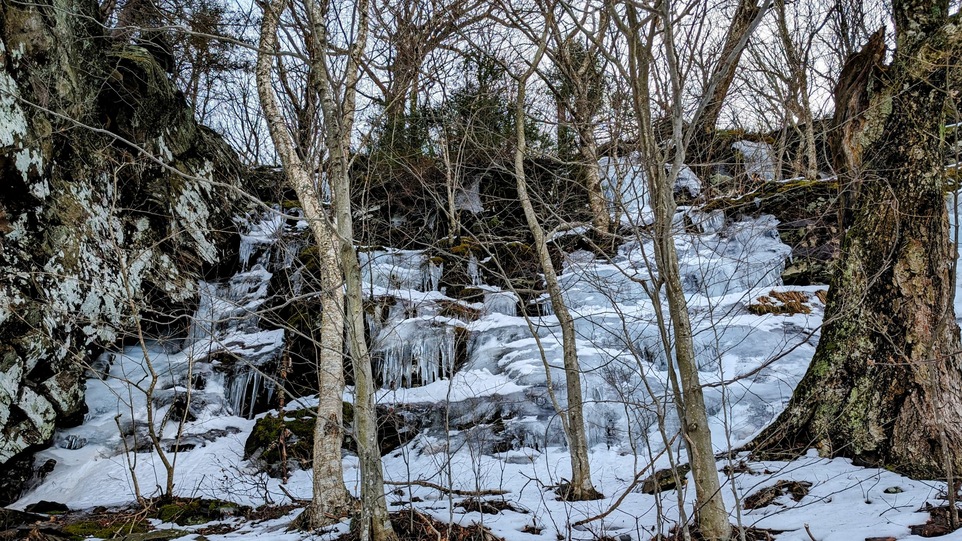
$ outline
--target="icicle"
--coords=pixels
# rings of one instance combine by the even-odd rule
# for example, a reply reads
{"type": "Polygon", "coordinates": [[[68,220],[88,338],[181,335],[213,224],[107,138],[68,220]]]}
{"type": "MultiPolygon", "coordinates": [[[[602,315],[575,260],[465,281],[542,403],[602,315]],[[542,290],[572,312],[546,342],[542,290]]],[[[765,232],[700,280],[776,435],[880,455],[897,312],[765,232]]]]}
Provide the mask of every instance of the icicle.
{"type": "Polygon", "coordinates": [[[247,387],[248,387],[251,373],[248,369],[241,374],[235,374],[226,385],[225,394],[226,401],[230,409],[232,415],[242,416],[242,410],[247,387]]]}
{"type": "Polygon", "coordinates": [[[485,292],[483,300],[485,314],[502,314],[512,316],[517,316],[517,306],[518,300],[516,295],[510,292],[497,291],[495,292],[485,292]]]}
{"type": "Polygon", "coordinates": [[[425,386],[451,374],[455,356],[455,334],[454,327],[425,320],[408,319],[397,322],[380,333],[375,342],[377,348],[375,352],[380,364],[380,372],[383,386],[391,388],[410,387],[417,382],[425,386]]]}
{"type": "Polygon", "coordinates": [[[482,285],[480,275],[479,264],[477,258],[472,254],[469,258],[467,264],[467,273],[471,281],[471,285],[476,286],[482,285]]]}
{"type": "Polygon", "coordinates": [[[422,266],[422,278],[421,291],[428,292],[438,291],[443,268],[441,265],[437,265],[431,258],[427,258],[422,266]]]}
{"type": "Polygon", "coordinates": [[[248,411],[244,418],[251,418],[254,416],[254,412],[256,401],[262,382],[262,375],[260,371],[252,369],[250,379],[251,379],[250,392],[249,394],[245,392],[244,396],[249,398],[248,411]]]}

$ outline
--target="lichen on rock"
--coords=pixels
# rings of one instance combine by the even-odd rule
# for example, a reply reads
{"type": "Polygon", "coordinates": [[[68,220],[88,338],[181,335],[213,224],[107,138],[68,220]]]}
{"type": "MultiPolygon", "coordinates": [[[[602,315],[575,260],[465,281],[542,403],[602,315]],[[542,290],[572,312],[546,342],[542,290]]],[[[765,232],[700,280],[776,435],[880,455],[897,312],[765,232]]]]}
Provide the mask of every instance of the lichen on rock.
{"type": "MultiPolygon", "coordinates": [[[[106,347],[133,335],[135,322],[149,319],[154,326],[159,315],[186,312],[196,300],[196,281],[227,257],[240,190],[240,167],[232,150],[217,134],[197,124],[182,95],[147,49],[111,40],[100,20],[99,6],[93,0],[43,0],[29,4],[0,0],[0,272],[5,277],[0,283],[0,476],[5,475],[4,464],[49,442],[55,428],[78,421],[83,412],[84,368],[106,347]]],[[[1,506],[18,495],[9,491],[0,498],[1,506]]]]}

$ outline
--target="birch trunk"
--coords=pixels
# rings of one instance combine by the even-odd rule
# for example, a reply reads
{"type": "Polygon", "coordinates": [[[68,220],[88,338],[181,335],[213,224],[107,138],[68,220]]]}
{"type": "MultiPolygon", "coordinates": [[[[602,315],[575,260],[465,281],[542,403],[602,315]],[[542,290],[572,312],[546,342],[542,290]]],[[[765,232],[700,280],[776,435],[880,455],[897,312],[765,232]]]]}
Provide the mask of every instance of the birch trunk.
{"type": "Polygon", "coordinates": [[[328,172],[333,194],[339,260],[345,286],[345,316],[348,344],[355,379],[354,436],[357,443],[361,482],[361,510],[355,525],[361,541],[389,541],[397,538],[391,525],[386,505],[380,449],[378,443],[372,365],[365,337],[361,271],[355,248],[351,199],[350,157],[349,152],[355,113],[360,58],[366,44],[369,22],[369,0],[358,0],[356,5],[357,25],[355,40],[350,45],[340,103],[335,100],[335,91],[330,75],[331,66],[328,60],[329,44],[326,24],[331,0],[324,0],[318,5],[311,2],[309,14],[315,37],[314,63],[312,81],[320,98],[325,127],[325,137],[329,158],[328,172]]]}
{"type": "Polygon", "coordinates": [[[343,285],[336,255],[334,233],[323,208],[315,180],[296,153],[271,85],[273,62],[272,52],[278,49],[277,34],[280,14],[285,6],[284,0],[275,0],[265,7],[262,23],[256,71],[257,89],[269,131],[288,178],[296,193],[318,247],[321,287],[321,341],[317,363],[319,400],[314,435],[313,478],[313,493],[311,502],[300,523],[308,529],[315,529],[340,520],[350,510],[350,498],[344,484],[341,458],[342,432],[342,395],[344,386],[343,365],[343,285]]]}

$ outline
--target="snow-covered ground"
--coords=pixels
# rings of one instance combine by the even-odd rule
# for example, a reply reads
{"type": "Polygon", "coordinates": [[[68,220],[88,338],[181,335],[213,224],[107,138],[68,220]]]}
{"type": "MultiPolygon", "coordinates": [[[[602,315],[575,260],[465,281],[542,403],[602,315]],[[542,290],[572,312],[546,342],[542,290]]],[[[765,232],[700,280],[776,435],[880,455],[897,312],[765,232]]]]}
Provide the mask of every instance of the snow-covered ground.
{"type": "MultiPolygon", "coordinates": [[[[377,393],[380,404],[422,405],[459,422],[426,424],[414,440],[383,457],[391,510],[412,506],[445,522],[482,523],[504,539],[649,539],[678,523],[679,493],[643,494],[638,481],[674,462],[687,462],[676,438],[678,423],[670,397],[667,360],[652,295],[651,240],[639,235],[605,260],[583,251],[567,255],[561,276],[566,300],[576,320],[594,484],[607,498],[590,502],[560,502],[552,489],[570,476],[569,459],[551,397],[565,404],[558,321],[543,302],[538,317],[523,317],[518,294],[483,284],[476,260],[468,263],[481,299],[473,304],[451,298],[439,286],[442,269],[422,252],[389,250],[362,252],[367,296],[385,309],[369,314],[373,359],[386,387],[377,393]],[[490,515],[457,507],[465,499],[407,483],[411,479],[464,490],[500,490],[514,509],[490,515]],[[467,336],[465,358],[457,359],[456,336],[467,336]]],[[[924,503],[940,505],[945,483],[914,481],[886,471],[853,466],[848,460],[807,456],[791,462],[747,462],[734,449],[747,442],[783,408],[812,357],[824,308],[817,293],[825,287],[785,288],[779,278],[790,249],[779,241],[772,217],[742,221],[681,208],[676,242],[696,336],[695,342],[716,451],[729,454],[717,464],[732,523],[781,531],[777,540],[842,541],[888,536],[912,540],[908,526],[925,523],[924,503]],[[781,480],[811,482],[809,493],[796,502],[787,495],[760,509],[744,510],[742,499],[781,480]],[[798,291],[810,313],[755,315],[746,308],[759,297],[798,291]]],[[[146,396],[130,383],[149,386],[151,367],[159,374],[154,413],[156,426],[169,412],[172,418],[161,430],[162,444],[177,438],[178,398],[187,393],[187,381],[204,380],[203,389],[195,389],[181,439],[193,447],[167,456],[175,462],[175,492],[181,496],[217,498],[255,506],[311,497],[310,471],[294,471],[285,487],[243,460],[245,442],[253,427],[250,393],[268,386],[258,369],[280,350],[284,332],[261,330],[257,316],[273,268],[293,265],[292,250],[272,248],[283,233],[283,221],[271,216],[242,224],[242,272],[224,284],[202,284],[203,299],[188,338],[175,347],[153,342],[104,355],[100,374],[88,380],[88,414],[84,425],[59,432],[54,446],[38,454],[38,461],[56,460],[56,467],[13,507],[21,508],[41,500],[61,501],[76,509],[127,504],[134,499],[134,478],[146,497],[165,485],[165,470],[156,452],[123,452],[145,441],[146,396]],[[239,355],[243,362],[226,373],[219,365],[218,350],[239,355]]],[[[324,540],[346,530],[346,524],[317,535],[285,531],[293,515],[281,519],[238,524],[237,531],[204,539],[324,540]]],[[[649,214],[637,173],[618,183],[621,190],[635,194],[629,218],[643,221],[649,214]]],[[[358,475],[356,456],[344,457],[345,483],[356,494],[358,475]]],[[[689,517],[695,490],[690,485],[680,495],[689,517]]],[[[287,408],[308,407],[316,400],[306,396],[287,408]]],[[[610,164],[610,171],[631,169],[610,164]]]]}

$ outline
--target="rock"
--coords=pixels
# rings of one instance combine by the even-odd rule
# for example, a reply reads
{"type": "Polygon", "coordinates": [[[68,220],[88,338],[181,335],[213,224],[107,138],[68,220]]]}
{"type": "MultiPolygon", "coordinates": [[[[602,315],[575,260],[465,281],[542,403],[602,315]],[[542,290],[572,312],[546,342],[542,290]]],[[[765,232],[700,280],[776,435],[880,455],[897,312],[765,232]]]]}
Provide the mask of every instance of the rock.
{"type": "Polygon", "coordinates": [[[84,447],[87,443],[87,439],[78,435],[70,434],[57,443],[57,446],[69,450],[76,450],[84,447]]]}
{"type": "Polygon", "coordinates": [[[56,460],[50,459],[40,465],[36,465],[33,456],[34,447],[28,449],[12,458],[0,467],[0,505],[6,505],[16,500],[17,495],[24,489],[41,480],[56,466],[56,460]]]}
{"type": "Polygon", "coordinates": [[[250,508],[226,501],[215,500],[178,498],[159,507],[155,517],[163,522],[179,524],[183,526],[203,524],[215,520],[222,520],[236,516],[244,515],[250,512],[250,508]]]}
{"type": "MultiPolygon", "coordinates": [[[[258,419],[245,444],[244,458],[255,462],[262,470],[275,477],[281,477],[281,455],[279,442],[282,429],[288,430],[285,439],[288,470],[312,468],[313,436],[316,414],[312,408],[303,409],[285,412],[283,425],[277,415],[270,414],[258,419]]],[[[406,409],[378,405],[377,409],[378,419],[378,440],[382,455],[389,453],[413,439],[419,432],[423,416],[406,409]]],[[[356,444],[348,434],[354,409],[345,401],[343,413],[346,427],[343,448],[356,453],[356,444]]]]}
{"type": "MultiPolygon", "coordinates": [[[[658,471],[643,481],[641,491],[646,494],[654,494],[668,490],[672,490],[677,488],[675,473],[672,469],[664,469],[658,471]]],[[[677,475],[680,480],[683,488],[687,485],[687,475],[690,471],[690,467],[687,463],[676,467],[677,475]]]]}
{"type": "Polygon", "coordinates": [[[779,222],[777,229],[782,242],[792,247],[792,255],[782,275],[785,285],[807,285],[828,283],[831,277],[834,262],[838,255],[842,233],[838,223],[838,183],[834,180],[794,180],[785,182],[763,182],[755,192],[736,198],[716,198],[707,202],[701,211],[724,210],[728,216],[746,215],[756,217],[766,213],[775,216],[779,222]]]}
{"type": "Polygon", "coordinates": [[[65,513],[70,510],[67,505],[58,502],[42,500],[26,506],[25,511],[32,513],[55,514],[65,513]]]}
{"type": "Polygon", "coordinates": [[[4,508],[0,508],[0,530],[8,530],[23,526],[31,525],[38,522],[46,521],[47,517],[28,512],[23,512],[11,509],[4,508]]]}
{"type": "Polygon", "coordinates": [[[121,538],[122,541],[166,541],[189,535],[185,530],[170,529],[159,530],[143,533],[135,533],[127,535],[121,538]]]}
{"type": "Polygon", "coordinates": [[[235,261],[227,252],[236,249],[233,221],[241,185],[237,156],[220,137],[195,122],[185,99],[149,52],[135,45],[112,43],[100,22],[97,3],[87,0],[43,0],[29,4],[0,0],[0,177],[0,311],[0,478],[4,479],[0,506],[16,499],[26,479],[16,457],[50,443],[55,427],[76,425],[83,420],[85,371],[105,347],[132,335],[134,321],[152,322],[142,328],[148,335],[162,331],[194,308],[197,278],[203,274],[226,275],[218,261],[235,261]],[[115,132],[115,137],[82,126],[115,132]],[[49,13],[70,13],[71,17],[51,17],[49,13]]]}
{"type": "Polygon", "coordinates": [[[0,541],[21,541],[27,539],[34,541],[72,541],[72,537],[49,525],[47,516],[3,508],[0,508],[0,541]]]}
{"type": "Polygon", "coordinates": [[[784,495],[789,495],[795,502],[799,502],[803,497],[807,495],[812,483],[805,481],[797,481],[779,480],[773,486],[761,489],[753,494],[745,498],[743,502],[743,507],[748,510],[764,507],[773,504],[778,504],[777,499],[784,495]]]}

